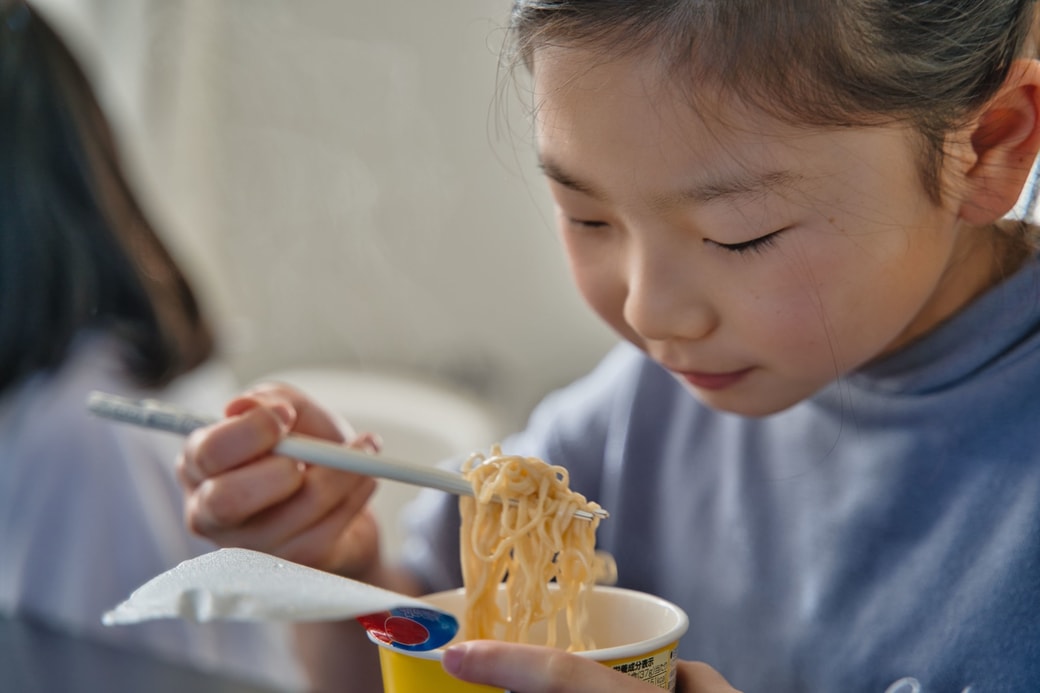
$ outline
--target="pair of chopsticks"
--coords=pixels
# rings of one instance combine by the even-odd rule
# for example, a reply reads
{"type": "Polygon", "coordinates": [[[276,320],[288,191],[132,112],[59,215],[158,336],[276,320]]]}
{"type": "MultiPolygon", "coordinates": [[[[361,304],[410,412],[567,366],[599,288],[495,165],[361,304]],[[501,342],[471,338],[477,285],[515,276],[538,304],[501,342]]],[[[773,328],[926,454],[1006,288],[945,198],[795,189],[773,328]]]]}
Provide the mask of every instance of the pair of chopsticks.
{"type": "MultiPolygon", "coordinates": [[[[293,434],[283,438],[274,449],[275,453],[319,465],[438,490],[457,495],[473,496],[472,485],[459,473],[424,465],[372,455],[338,444],[300,435],[293,434]]],[[[187,436],[194,430],[216,423],[220,419],[188,411],[171,404],[155,400],[136,400],[107,393],[95,391],[88,397],[87,406],[90,411],[102,417],[146,428],[187,436]]],[[[591,520],[592,514],[583,510],[576,510],[575,517],[591,520]]],[[[607,518],[607,512],[599,510],[597,516],[607,518]]]]}

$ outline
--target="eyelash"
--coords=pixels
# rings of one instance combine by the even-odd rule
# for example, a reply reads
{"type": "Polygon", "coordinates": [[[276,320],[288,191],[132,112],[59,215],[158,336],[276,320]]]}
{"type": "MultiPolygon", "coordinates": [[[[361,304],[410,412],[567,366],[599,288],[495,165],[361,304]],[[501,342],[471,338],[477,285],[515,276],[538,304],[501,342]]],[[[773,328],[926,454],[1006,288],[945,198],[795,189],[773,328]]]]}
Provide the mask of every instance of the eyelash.
{"type": "Polygon", "coordinates": [[[761,253],[776,243],[779,234],[786,230],[786,227],[751,240],[738,243],[726,244],[713,241],[707,241],[728,251],[739,254],[761,253]]]}
{"type": "Polygon", "coordinates": [[[574,218],[569,218],[568,222],[573,225],[578,227],[590,229],[598,229],[608,226],[607,222],[585,220],[574,218]]]}
{"type": "MultiPolygon", "coordinates": [[[[789,227],[785,227],[751,240],[737,243],[727,244],[709,240],[705,241],[728,251],[740,255],[763,252],[777,242],[778,236],[789,227]]],[[[574,226],[586,229],[600,229],[609,226],[608,222],[586,220],[574,218],[568,218],[568,222],[574,226]]]]}

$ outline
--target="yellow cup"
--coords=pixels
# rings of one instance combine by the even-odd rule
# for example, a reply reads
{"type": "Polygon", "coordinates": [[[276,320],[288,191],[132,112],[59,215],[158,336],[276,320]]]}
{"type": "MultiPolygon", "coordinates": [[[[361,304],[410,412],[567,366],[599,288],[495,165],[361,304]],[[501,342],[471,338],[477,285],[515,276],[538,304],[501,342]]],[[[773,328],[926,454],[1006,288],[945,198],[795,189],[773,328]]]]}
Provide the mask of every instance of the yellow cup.
{"type": "MultiPolygon", "coordinates": [[[[673,692],[676,683],[677,643],[688,627],[688,616],[678,606],[650,594],[614,587],[596,586],[589,598],[589,631],[597,644],[597,649],[576,653],[673,692]]],[[[442,649],[423,652],[404,652],[371,636],[371,640],[378,645],[385,693],[502,693],[500,689],[463,682],[447,674],[441,666],[442,649]]],[[[446,612],[453,614],[461,624],[465,601],[464,592],[460,589],[426,596],[424,600],[446,612]]],[[[561,626],[558,631],[562,640],[561,647],[566,647],[566,629],[561,626]]],[[[459,634],[452,643],[462,640],[464,634],[459,634]]]]}

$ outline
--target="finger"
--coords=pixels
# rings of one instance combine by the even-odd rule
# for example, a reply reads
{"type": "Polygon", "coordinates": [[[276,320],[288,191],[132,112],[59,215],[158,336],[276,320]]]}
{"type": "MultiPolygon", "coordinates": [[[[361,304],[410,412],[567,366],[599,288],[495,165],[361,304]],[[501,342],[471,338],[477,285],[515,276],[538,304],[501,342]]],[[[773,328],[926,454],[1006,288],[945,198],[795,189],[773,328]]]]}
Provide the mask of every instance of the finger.
{"type": "Polygon", "coordinates": [[[281,456],[271,456],[203,481],[186,497],[186,517],[190,528],[195,532],[204,536],[226,535],[230,531],[243,526],[252,519],[289,499],[303,487],[305,479],[305,471],[297,461],[281,456]]]}
{"type": "Polygon", "coordinates": [[[378,539],[372,540],[364,534],[375,531],[374,518],[366,517],[362,523],[358,520],[366,514],[366,501],[375,487],[375,481],[367,478],[365,486],[357,488],[357,492],[346,502],[339,504],[315,523],[295,535],[277,548],[277,554],[298,563],[321,568],[329,572],[352,577],[372,563],[377,556],[378,539]]]}
{"type": "Polygon", "coordinates": [[[294,388],[276,383],[265,383],[230,401],[224,409],[228,419],[191,434],[178,461],[177,474],[182,485],[191,491],[208,478],[267,454],[290,430],[337,442],[351,441],[352,446],[374,453],[381,449],[381,441],[377,435],[370,433],[356,435],[349,423],[329,413],[294,388]]]}
{"type": "Polygon", "coordinates": [[[375,481],[371,478],[318,467],[307,467],[285,457],[271,457],[204,482],[189,499],[188,512],[189,525],[193,531],[225,545],[234,545],[277,554],[294,561],[312,565],[326,565],[318,558],[334,552],[336,535],[344,530],[365,505],[375,489],[375,481]],[[279,466],[286,485],[278,485],[283,479],[277,476],[279,466]]]}
{"type": "Polygon", "coordinates": [[[679,661],[677,669],[677,683],[676,687],[677,693],[738,693],[717,670],[703,662],[679,661]]]}
{"type": "Polygon", "coordinates": [[[382,449],[383,444],[382,439],[378,434],[371,432],[364,432],[356,436],[350,443],[350,447],[362,450],[371,454],[379,453],[382,449]]]}
{"type": "Polygon", "coordinates": [[[470,641],[449,648],[444,652],[443,665],[448,673],[465,681],[503,688],[518,693],[592,693],[606,690],[631,693],[653,691],[653,687],[592,660],[551,648],[490,641],[470,641]]]}
{"type": "Polygon", "coordinates": [[[250,389],[243,397],[229,403],[225,411],[228,416],[234,416],[248,410],[253,403],[270,408],[284,407],[292,411],[293,417],[292,431],[336,442],[351,441],[356,435],[351,425],[342,417],[332,413],[294,387],[280,383],[261,383],[250,389]]]}
{"type": "MultiPolygon", "coordinates": [[[[289,558],[287,551],[303,559],[308,551],[306,544],[311,543],[326,550],[331,549],[338,535],[366,505],[376,488],[376,481],[372,478],[319,467],[310,467],[305,472],[305,483],[289,502],[271,510],[265,519],[275,524],[280,530],[278,544],[281,548],[279,553],[289,558]]],[[[297,561],[310,564],[305,559],[297,561]]]]}
{"type": "MultiPolygon", "coordinates": [[[[182,483],[191,491],[207,479],[224,473],[267,454],[275,447],[289,429],[293,417],[288,404],[266,407],[255,401],[250,401],[251,406],[234,416],[207,427],[195,431],[189,436],[179,462],[178,473],[182,483]]],[[[246,401],[241,398],[236,401],[243,405],[246,401]]]]}

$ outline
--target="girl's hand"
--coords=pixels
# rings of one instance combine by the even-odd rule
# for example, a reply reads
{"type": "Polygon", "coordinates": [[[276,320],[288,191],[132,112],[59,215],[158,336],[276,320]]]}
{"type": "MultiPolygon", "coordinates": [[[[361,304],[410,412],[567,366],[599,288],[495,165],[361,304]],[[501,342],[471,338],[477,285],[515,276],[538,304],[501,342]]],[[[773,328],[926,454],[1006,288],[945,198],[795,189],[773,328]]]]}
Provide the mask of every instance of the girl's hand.
{"type": "Polygon", "coordinates": [[[185,500],[186,520],[192,531],[221,545],[254,549],[323,570],[362,580],[378,566],[378,538],[376,522],[365,506],[376,486],[373,478],[307,464],[271,452],[288,432],[300,433],[376,452],[379,446],[373,435],[357,436],[351,428],[299,392],[285,385],[260,386],[227,404],[225,420],[191,434],[178,464],[178,476],[187,493],[185,500]]]}
{"type": "MultiPolygon", "coordinates": [[[[493,641],[471,641],[447,648],[443,658],[443,666],[447,672],[463,680],[506,689],[515,693],[596,693],[607,691],[622,693],[660,693],[661,689],[603,665],[593,660],[550,648],[493,641]]],[[[719,673],[706,664],[695,662],[680,662],[678,666],[677,693],[739,693],[727,683],[719,673]]]]}

